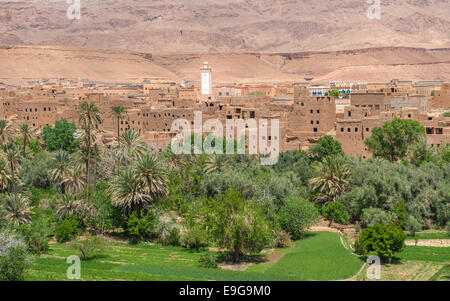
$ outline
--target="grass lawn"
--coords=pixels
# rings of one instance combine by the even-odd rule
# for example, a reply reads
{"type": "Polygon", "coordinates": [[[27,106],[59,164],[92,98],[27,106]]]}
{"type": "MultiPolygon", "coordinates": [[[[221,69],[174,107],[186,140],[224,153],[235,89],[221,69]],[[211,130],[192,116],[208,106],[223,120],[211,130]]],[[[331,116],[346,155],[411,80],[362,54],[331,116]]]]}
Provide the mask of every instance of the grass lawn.
{"type": "MultiPolygon", "coordinates": [[[[88,261],[82,261],[81,266],[82,280],[251,280],[332,280],[349,278],[356,274],[363,264],[362,260],[355,256],[341,244],[339,236],[335,233],[327,232],[318,232],[307,235],[304,239],[294,243],[291,248],[275,250],[281,258],[275,262],[265,262],[253,264],[243,271],[236,271],[216,269],[209,269],[200,267],[197,262],[201,255],[210,251],[197,252],[179,247],[164,246],[145,243],[134,245],[123,242],[110,241],[105,251],[99,256],[88,261]]],[[[26,278],[28,280],[66,280],[66,271],[69,266],[64,260],[69,256],[77,253],[73,250],[67,249],[65,244],[53,244],[48,254],[34,258],[32,269],[26,278]]]]}
{"type": "Polygon", "coordinates": [[[415,238],[420,239],[450,239],[450,234],[446,232],[420,232],[415,234],[417,235],[415,236],[413,236],[407,235],[407,239],[410,240],[414,240],[415,238]]]}
{"type": "Polygon", "coordinates": [[[433,275],[430,280],[433,281],[450,281],[450,264],[447,264],[441,268],[438,272],[433,275]]]}
{"type": "Polygon", "coordinates": [[[392,260],[417,260],[421,261],[446,262],[450,262],[450,248],[440,247],[435,247],[413,246],[406,246],[404,250],[400,253],[394,256],[392,260]]]}

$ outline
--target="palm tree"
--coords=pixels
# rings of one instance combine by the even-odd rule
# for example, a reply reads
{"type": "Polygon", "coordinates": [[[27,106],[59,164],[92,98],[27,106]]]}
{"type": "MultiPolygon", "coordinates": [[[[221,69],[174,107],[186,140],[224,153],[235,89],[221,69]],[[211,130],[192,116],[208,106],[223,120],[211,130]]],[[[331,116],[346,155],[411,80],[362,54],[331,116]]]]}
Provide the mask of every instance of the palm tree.
{"type": "Polygon", "coordinates": [[[152,199],[153,201],[157,201],[160,198],[167,196],[168,192],[167,178],[165,169],[157,157],[147,152],[143,157],[139,158],[136,164],[136,169],[137,177],[143,182],[146,187],[147,193],[152,199]]]}
{"type": "Polygon", "coordinates": [[[86,101],[81,103],[80,108],[79,123],[84,131],[86,139],[86,146],[88,151],[87,158],[87,181],[86,198],[86,202],[89,203],[90,195],[89,189],[90,187],[90,168],[91,146],[91,134],[93,129],[98,127],[98,125],[102,123],[102,119],[100,115],[101,114],[100,110],[95,103],[86,101]]]}
{"type": "Polygon", "coordinates": [[[148,146],[142,141],[140,136],[134,132],[134,130],[130,129],[121,134],[118,140],[119,144],[120,154],[121,163],[125,164],[130,161],[135,160],[142,157],[147,151],[148,146]]]}
{"type": "Polygon", "coordinates": [[[134,211],[136,211],[139,219],[140,217],[142,208],[150,203],[152,198],[148,195],[144,184],[138,176],[135,170],[131,168],[128,168],[123,171],[113,179],[112,183],[110,184],[109,191],[113,205],[120,207],[128,216],[134,211]]]}
{"type": "Polygon", "coordinates": [[[186,162],[186,155],[178,155],[173,152],[171,147],[170,144],[163,153],[162,156],[165,163],[169,170],[177,170],[181,168],[186,162]]]}
{"type": "Polygon", "coordinates": [[[27,124],[22,124],[19,129],[20,135],[22,136],[23,144],[23,149],[22,154],[24,158],[26,155],[26,146],[30,143],[32,139],[34,134],[34,130],[27,124]]]}
{"type": "Polygon", "coordinates": [[[206,173],[210,173],[216,171],[220,171],[226,166],[229,164],[229,159],[228,161],[227,155],[221,154],[223,155],[214,154],[209,156],[205,162],[204,171],[206,173]]]}
{"type": "Polygon", "coordinates": [[[8,165],[7,167],[7,162],[3,159],[1,155],[0,156],[0,192],[3,192],[7,190],[8,184],[11,179],[9,172],[8,165]]]}
{"type": "Polygon", "coordinates": [[[10,144],[5,150],[4,155],[5,159],[9,165],[14,196],[15,195],[17,194],[16,186],[15,173],[18,168],[22,158],[21,157],[20,151],[18,147],[14,144],[10,144]]]}
{"type": "Polygon", "coordinates": [[[66,192],[73,193],[78,193],[82,191],[83,187],[85,184],[84,177],[85,175],[82,168],[78,166],[79,167],[73,167],[68,169],[66,173],[62,179],[61,184],[65,186],[65,188],[66,192]]]}
{"type": "Polygon", "coordinates": [[[54,162],[55,160],[56,167],[50,171],[50,174],[53,181],[57,181],[61,183],[61,192],[64,196],[65,192],[65,183],[62,182],[63,180],[67,175],[69,169],[71,165],[71,162],[69,153],[61,149],[62,150],[58,151],[54,157],[54,162]]]}
{"type": "Polygon", "coordinates": [[[120,133],[120,121],[123,120],[128,120],[129,116],[128,115],[127,110],[125,107],[118,105],[112,107],[110,113],[110,117],[116,120],[117,120],[117,139],[119,139],[120,133]]]}
{"type": "Polygon", "coordinates": [[[56,212],[60,220],[65,218],[68,215],[81,215],[83,211],[83,203],[79,196],[74,194],[66,194],[61,196],[61,198],[57,200],[57,207],[56,212]]]}
{"type": "Polygon", "coordinates": [[[31,215],[30,202],[28,198],[21,194],[11,194],[6,197],[5,205],[4,203],[4,209],[6,213],[5,219],[11,224],[16,227],[22,224],[27,223],[31,221],[31,215]]]}
{"type": "Polygon", "coordinates": [[[351,172],[348,164],[344,162],[345,157],[339,156],[328,156],[323,159],[324,160],[313,167],[318,173],[317,177],[310,179],[309,183],[312,190],[316,192],[316,202],[323,202],[328,203],[337,199],[338,196],[344,192],[348,191],[350,188],[349,179],[350,181],[351,172]]]}
{"type": "Polygon", "coordinates": [[[101,157],[101,151],[100,146],[99,148],[97,144],[94,144],[93,152],[94,158],[94,168],[93,173],[94,177],[94,181],[93,186],[94,184],[94,194],[96,193],[97,177],[97,171],[100,163],[101,157]]]}
{"type": "Polygon", "coordinates": [[[11,126],[9,125],[7,120],[0,120],[0,146],[3,146],[11,142],[12,141],[13,131],[11,126]]]}

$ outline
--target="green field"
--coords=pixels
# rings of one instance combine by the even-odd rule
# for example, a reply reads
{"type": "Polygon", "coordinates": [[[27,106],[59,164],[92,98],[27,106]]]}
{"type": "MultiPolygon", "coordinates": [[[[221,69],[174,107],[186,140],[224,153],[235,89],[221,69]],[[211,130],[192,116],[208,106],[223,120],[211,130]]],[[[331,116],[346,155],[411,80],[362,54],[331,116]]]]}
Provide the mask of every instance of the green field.
{"type": "Polygon", "coordinates": [[[421,261],[444,262],[450,262],[450,248],[440,247],[434,247],[412,246],[406,246],[404,250],[400,253],[394,256],[394,260],[416,260],[421,261]]]}
{"type": "Polygon", "coordinates": [[[433,275],[430,280],[433,281],[450,281],[450,264],[447,264],[441,268],[437,273],[433,275]]]}
{"type": "MultiPolygon", "coordinates": [[[[217,269],[210,269],[199,267],[197,260],[207,251],[196,252],[186,248],[146,244],[131,245],[125,242],[110,241],[102,255],[88,261],[82,261],[81,266],[82,280],[243,280],[276,280],[332,280],[349,278],[356,274],[363,264],[362,260],[355,256],[341,244],[339,236],[335,233],[327,232],[310,233],[303,239],[297,242],[289,249],[275,251],[285,253],[277,262],[264,262],[251,264],[245,271],[236,271],[217,269]]],[[[77,253],[73,250],[69,249],[63,244],[53,244],[49,253],[43,256],[34,258],[32,269],[25,279],[30,280],[66,280],[66,271],[69,265],[64,258],[77,253]]]]}
{"type": "Polygon", "coordinates": [[[419,239],[450,239],[450,234],[446,232],[419,232],[421,233],[416,233],[416,235],[414,236],[408,235],[407,238],[408,240],[412,240],[416,238],[419,239]]]}

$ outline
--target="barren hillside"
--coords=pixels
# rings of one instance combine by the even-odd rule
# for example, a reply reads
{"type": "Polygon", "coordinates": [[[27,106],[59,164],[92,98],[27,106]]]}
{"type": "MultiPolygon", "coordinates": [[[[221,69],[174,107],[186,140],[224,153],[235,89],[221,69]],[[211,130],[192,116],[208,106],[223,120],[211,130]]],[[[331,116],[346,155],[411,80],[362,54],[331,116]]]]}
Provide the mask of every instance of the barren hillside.
{"type": "Polygon", "coordinates": [[[370,5],[364,0],[205,0],[81,0],[81,19],[69,20],[65,14],[69,4],[64,0],[0,0],[0,44],[57,45],[97,48],[119,48],[144,52],[189,52],[193,53],[230,52],[287,52],[335,50],[398,46],[422,48],[450,48],[450,12],[448,0],[381,0],[381,20],[370,20],[366,13],[370,5]]]}
{"type": "Polygon", "coordinates": [[[88,78],[92,80],[111,81],[127,81],[140,82],[145,78],[166,78],[174,80],[198,80],[202,62],[208,60],[213,68],[213,79],[215,83],[248,82],[303,81],[305,77],[313,77],[318,81],[338,80],[361,81],[387,81],[393,78],[419,80],[440,79],[450,81],[450,48],[429,50],[414,48],[378,48],[342,51],[279,53],[220,53],[198,54],[186,53],[168,54],[135,52],[123,50],[81,48],[57,46],[0,46],[0,81],[14,83],[45,77],[88,78]]]}

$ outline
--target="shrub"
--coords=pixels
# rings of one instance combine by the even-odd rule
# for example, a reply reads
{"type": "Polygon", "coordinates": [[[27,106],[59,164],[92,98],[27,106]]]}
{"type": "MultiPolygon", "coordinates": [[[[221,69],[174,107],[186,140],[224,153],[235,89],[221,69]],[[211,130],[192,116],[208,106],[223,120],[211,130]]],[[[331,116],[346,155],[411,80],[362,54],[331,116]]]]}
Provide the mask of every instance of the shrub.
{"type": "Polygon", "coordinates": [[[357,234],[359,234],[360,233],[362,229],[360,224],[358,223],[354,225],[354,228],[357,234]]]}
{"type": "Polygon", "coordinates": [[[362,220],[367,227],[371,227],[377,223],[388,224],[395,222],[396,218],[395,214],[391,212],[387,212],[379,208],[367,208],[363,210],[362,220]]]}
{"type": "Polygon", "coordinates": [[[89,235],[82,239],[75,241],[73,241],[69,246],[69,247],[77,250],[80,254],[82,259],[85,260],[92,258],[103,251],[104,247],[104,241],[102,237],[89,235]]]}
{"type": "Polygon", "coordinates": [[[0,278],[5,280],[12,281],[19,281],[23,280],[25,272],[30,266],[28,259],[28,254],[25,246],[18,246],[17,247],[13,247],[9,249],[7,254],[3,256],[0,256],[0,278]]]}
{"type": "Polygon", "coordinates": [[[354,243],[353,245],[354,253],[358,255],[365,255],[365,251],[360,239],[361,238],[357,238],[354,243]]]}
{"type": "Polygon", "coordinates": [[[404,242],[406,238],[405,234],[400,227],[393,224],[389,225],[378,223],[376,223],[373,227],[363,230],[360,237],[361,243],[366,253],[374,252],[381,258],[385,258],[387,257],[390,261],[393,255],[394,254],[401,251],[405,246],[404,242]]]}
{"type": "Polygon", "coordinates": [[[76,235],[80,234],[82,232],[81,223],[78,217],[74,215],[68,215],[58,224],[57,225],[55,231],[55,235],[58,242],[65,242],[71,240],[76,237],[76,235]]]}
{"type": "Polygon", "coordinates": [[[318,157],[319,160],[322,160],[324,157],[329,156],[334,156],[342,154],[342,146],[340,142],[336,140],[332,137],[328,135],[324,135],[326,136],[323,136],[318,139],[318,143],[310,148],[309,152],[314,156],[318,157]]]}
{"type": "Polygon", "coordinates": [[[31,252],[36,254],[40,254],[47,251],[51,235],[53,234],[51,221],[44,214],[40,214],[34,216],[31,224],[24,224],[20,226],[18,230],[22,233],[26,241],[31,252]]]}
{"type": "Polygon", "coordinates": [[[207,232],[200,227],[199,226],[195,226],[191,228],[182,236],[182,240],[181,243],[183,247],[196,249],[197,250],[202,249],[208,247],[209,243],[208,242],[208,236],[207,232]]]}
{"type": "Polygon", "coordinates": [[[291,235],[291,238],[295,240],[302,238],[306,230],[313,224],[318,220],[318,214],[317,210],[311,202],[304,200],[289,199],[285,201],[285,205],[280,209],[279,217],[279,221],[281,228],[291,235]]]}
{"type": "Polygon", "coordinates": [[[17,236],[7,232],[2,232],[4,233],[0,233],[0,280],[14,281],[18,281],[23,280],[25,272],[30,266],[27,249],[25,243],[17,236]]]}
{"type": "Polygon", "coordinates": [[[180,232],[178,228],[177,227],[173,227],[168,231],[163,232],[162,236],[161,236],[160,240],[163,245],[167,245],[178,246],[180,245],[180,232]]]}
{"type": "Polygon", "coordinates": [[[284,248],[290,246],[291,242],[291,239],[289,233],[286,232],[286,231],[278,229],[277,229],[273,231],[273,247],[280,248],[284,248]]]}
{"type": "Polygon", "coordinates": [[[210,253],[209,253],[201,256],[198,261],[201,267],[210,268],[217,268],[218,266],[217,260],[216,256],[210,253]]]}
{"type": "Polygon", "coordinates": [[[420,224],[413,216],[409,216],[406,218],[405,225],[405,230],[409,232],[411,236],[415,236],[416,232],[418,232],[422,230],[422,224],[420,224]]]}
{"type": "Polygon", "coordinates": [[[152,238],[157,236],[157,218],[155,213],[151,210],[149,210],[146,215],[139,219],[134,211],[130,216],[127,223],[127,229],[133,240],[136,241],[152,238]]]}
{"type": "Polygon", "coordinates": [[[330,226],[332,222],[334,222],[342,224],[347,224],[349,219],[349,215],[347,214],[346,207],[342,204],[336,201],[332,202],[325,207],[323,208],[322,213],[325,219],[330,220],[330,226]]]}

